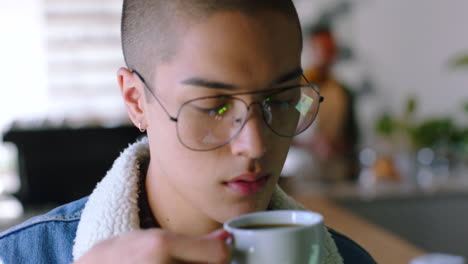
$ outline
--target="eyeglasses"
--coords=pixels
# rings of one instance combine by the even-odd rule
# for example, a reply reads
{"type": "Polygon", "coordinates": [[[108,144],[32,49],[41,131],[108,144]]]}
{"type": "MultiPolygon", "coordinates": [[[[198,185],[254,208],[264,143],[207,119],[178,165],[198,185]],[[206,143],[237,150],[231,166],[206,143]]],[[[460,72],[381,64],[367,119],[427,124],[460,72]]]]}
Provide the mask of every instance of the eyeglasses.
{"type": "Polygon", "coordinates": [[[175,117],[170,114],[140,74],[136,71],[132,70],[141,80],[151,94],[160,105],[171,121],[176,122],[177,136],[182,145],[191,150],[198,151],[210,151],[226,145],[238,135],[248,120],[249,112],[253,105],[257,104],[261,107],[263,120],[273,133],[281,137],[292,137],[306,130],[313,122],[318,112],[320,103],[324,100],[316,86],[311,84],[303,85],[298,85],[268,90],[201,97],[188,100],[181,105],[175,117]],[[235,95],[265,94],[264,99],[249,104],[235,95]]]}

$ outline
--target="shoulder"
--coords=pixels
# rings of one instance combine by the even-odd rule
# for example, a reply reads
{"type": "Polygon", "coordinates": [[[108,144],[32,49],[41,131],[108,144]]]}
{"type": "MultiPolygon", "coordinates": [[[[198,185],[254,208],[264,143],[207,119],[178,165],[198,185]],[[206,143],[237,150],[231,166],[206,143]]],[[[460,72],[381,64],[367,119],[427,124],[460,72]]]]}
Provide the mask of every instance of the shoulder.
{"type": "Polygon", "coordinates": [[[87,197],[82,199],[60,206],[45,214],[32,218],[21,224],[0,233],[0,264],[2,259],[6,263],[64,263],[71,262],[71,252],[75,236],[78,223],[81,217],[81,213],[87,200],[87,197]]]}
{"type": "Polygon", "coordinates": [[[28,220],[23,223],[13,227],[5,231],[0,233],[0,240],[12,235],[14,235],[23,231],[40,226],[42,224],[47,224],[53,222],[64,223],[77,221],[80,219],[82,210],[88,198],[86,197],[81,199],[61,206],[56,208],[45,214],[34,217],[28,220]]]}
{"type": "Polygon", "coordinates": [[[328,229],[334,240],[339,252],[343,259],[345,264],[351,264],[355,263],[364,264],[375,264],[376,262],[369,253],[355,242],[349,238],[342,234],[330,228],[328,229]]]}

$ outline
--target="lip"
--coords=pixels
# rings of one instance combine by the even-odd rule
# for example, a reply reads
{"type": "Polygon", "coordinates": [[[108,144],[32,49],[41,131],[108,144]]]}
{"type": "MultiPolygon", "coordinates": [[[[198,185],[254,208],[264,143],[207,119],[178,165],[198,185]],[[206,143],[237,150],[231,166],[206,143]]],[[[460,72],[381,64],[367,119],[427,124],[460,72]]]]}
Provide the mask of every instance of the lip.
{"type": "Polygon", "coordinates": [[[265,186],[269,179],[271,175],[264,173],[245,173],[229,181],[224,183],[227,188],[236,193],[243,195],[250,195],[258,192],[265,186]]]}

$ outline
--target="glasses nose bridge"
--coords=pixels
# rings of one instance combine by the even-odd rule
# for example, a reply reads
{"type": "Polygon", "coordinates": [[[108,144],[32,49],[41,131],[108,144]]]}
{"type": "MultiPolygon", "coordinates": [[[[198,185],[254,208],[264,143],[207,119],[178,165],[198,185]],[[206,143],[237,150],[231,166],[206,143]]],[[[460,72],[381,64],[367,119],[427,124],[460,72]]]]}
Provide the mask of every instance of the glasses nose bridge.
{"type": "Polygon", "coordinates": [[[261,102],[257,100],[256,100],[254,101],[249,104],[245,103],[247,104],[247,108],[250,108],[252,105],[259,104],[260,106],[261,102]]]}
{"type": "Polygon", "coordinates": [[[254,109],[253,106],[258,104],[260,112],[259,113],[263,119],[263,109],[264,111],[263,101],[259,101],[257,100],[255,101],[254,101],[249,104],[246,103],[247,108],[246,119],[247,122],[251,115],[250,110],[253,109],[254,109]]]}
{"type": "Polygon", "coordinates": [[[259,129],[265,132],[266,127],[268,127],[266,119],[265,120],[264,110],[263,99],[262,101],[258,100],[255,100],[248,104],[244,101],[245,105],[247,106],[247,110],[245,115],[245,119],[242,126],[240,129],[242,131],[249,121],[253,121],[257,123],[259,129]],[[255,111],[251,112],[251,109],[255,110],[254,105],[258,105],[259,106],[258,111],[256,114],[255,111]]]}

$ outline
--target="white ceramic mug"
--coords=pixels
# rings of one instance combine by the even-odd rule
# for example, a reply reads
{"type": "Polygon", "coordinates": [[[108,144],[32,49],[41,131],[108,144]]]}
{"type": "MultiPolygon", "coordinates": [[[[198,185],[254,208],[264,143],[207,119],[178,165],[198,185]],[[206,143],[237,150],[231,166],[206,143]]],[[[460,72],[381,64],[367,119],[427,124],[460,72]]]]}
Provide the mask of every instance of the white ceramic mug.
{"type": "Polygon", "coordinates": [[[233,234],[232,248],[233,246],[232,264],[312,264],[322,264],[324,235],[323,218],[320,214],[308,211],[290,210],[277,210],[275,211],[267,211],[247,214],[230,220],[224,223],[224,229],[233,234]],[[251,226],[260,226],[264,228],[254,228],[251,226]],[[282,227],[271,227],[276,225],[282,225],[282,227]]]}

